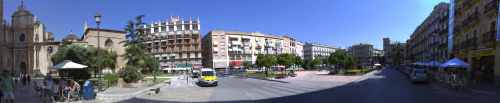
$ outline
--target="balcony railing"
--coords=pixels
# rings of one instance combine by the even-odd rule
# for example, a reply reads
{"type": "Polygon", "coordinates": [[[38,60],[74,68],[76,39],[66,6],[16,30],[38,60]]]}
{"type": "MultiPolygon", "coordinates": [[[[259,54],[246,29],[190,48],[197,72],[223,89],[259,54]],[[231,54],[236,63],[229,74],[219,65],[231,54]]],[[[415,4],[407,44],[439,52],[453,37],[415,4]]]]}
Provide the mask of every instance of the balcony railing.
{"type": "Polygon", "coordinates": [[[486,14],[495,13],[495,11],[498,11],[498,3],[499,5],[498,0],[489,0],[491,1],[487,3],[483,10],[483,13],[486,14]]]}

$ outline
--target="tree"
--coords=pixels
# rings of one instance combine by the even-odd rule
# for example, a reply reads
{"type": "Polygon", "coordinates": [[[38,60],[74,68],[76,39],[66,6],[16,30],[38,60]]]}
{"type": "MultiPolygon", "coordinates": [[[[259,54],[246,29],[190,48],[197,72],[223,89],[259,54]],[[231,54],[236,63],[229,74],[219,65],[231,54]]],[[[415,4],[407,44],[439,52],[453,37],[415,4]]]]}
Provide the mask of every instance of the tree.
{"type": "Polygon", "coordinates": [[[282,54],[278,55],[277,59],[277,63],[281,65],[283,65],[287,68],[288,68],[292,65],[295,64],[295,60],[296,60],[294,55],[290,54],[282,54]]]}
{"type": "Polygon", "coordinates": [[[257,56],[256,65],[260,67],[265,67],[265,72],[267,77],[268,75],[268,68],[269,68],[274,65],[277,64],[277,60],[275,56],[274,55],[264,54],[266,55],[260,54],[257,56]]]}
{"type": "Polygon", "coordinates": [[[266,67],[268,68],[276,64],[277,62],[277,60],[275,56],[274,55],[264,54],[266,55],[262,54],[258,54],[256,62],[256,65],[260,67],[266,67]]]}
{"type": "Polygon", "coordinates": [[[126,52],[123,56],[128,60],[125,69],[120,76],[128,83],[135,82],[141,79],[142,79],[142,73],[152,73],[154,77],[154,80],[156,80],[156,74],[159,69],[159,61],[147,54],[145,53],[147,52],[143,43],[147,37],[147,33],[145,31],[142,27],[145,23],[141,20],[144,18],[144,14],[136,17],[134,21],[130,20],[126,26],[125,30],[127,33],[126,38],[127,36],[127,41],[124,41],[126,48],[126,52]],[[139,73],[141,75],[139,75],[135,73],[139,73]]]}
{"type": "Polygon", "coordinates": [[[344,51],[338,51],[336,52],[331,54],[328,58],[328,64],[336,65],[335,66],[335,68],[344,68],[342,69],[351,68],[355,63],[355,61],[353,57],[349,55],[344,51]]]}
{"type": "Polygon", "coordinates": [[[243,61],[243,65],[245,68],[249,68],[252,67],[252,62],[250,61],[245,61],[244,63],[243,61]]]}
{"type": "Polygon", "coordinates": [[[301,66],[305,69],[311,69],[312,67],[312,63],[311,65],[312,61],[310,60],[304,60],[304,64],[301,66]]]}
{"type": "Polygon", "coordinates": [[[295,64],[298,66],[302,66],[302,68],[304,64],[304,60],[299,56],[295,56],[295,64]]]}
{"type": "Polygon", "coordinates": [[[67,73],[75,78],[82,79],[89,79],[90,75],[90,72],[94,72],[94,74],[97,74],[97,69],[100,67],[107,67],[113,69],[115,69],[116,58],[117,56],[115,52],[109,51],[102,49],[98,50],[102,53],[98,55],[97,54],[98,49],[84,45],[78,44],[66,44],[61,47],[55,54],[51,59],[53,63],[59,63],[65,60],[70,60],[76,63],[78,63],[89,66],[85,71],[68,71],[67,73]]]}
{"type": "Polygon", "coordinates": [[[316,67],[318,65],[323,64],[321,63],[322,61],[318,58],[316,58],[312,60],[310,64],[312,68],[313,66],[313,68],[316,67]]]}

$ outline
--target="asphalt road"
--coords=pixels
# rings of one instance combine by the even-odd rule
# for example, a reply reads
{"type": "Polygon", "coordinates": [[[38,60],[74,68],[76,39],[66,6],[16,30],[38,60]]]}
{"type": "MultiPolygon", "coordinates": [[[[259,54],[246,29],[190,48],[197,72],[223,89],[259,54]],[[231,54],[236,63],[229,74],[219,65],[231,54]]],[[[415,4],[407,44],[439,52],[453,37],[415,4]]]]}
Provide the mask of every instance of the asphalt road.
{"type": "Polygon", "coordinates": [[[164,88],[163,92],[157,95],[139,97],[121,102],[128,103],[136,102],[149,103],[159,102],[182,103],[201,103],[206,102],[229,103],[500,103],[500,96],[492,95],[484,95],[450,90],[434,84],[411,84],[406,77],[397,71],[390,69],[385,69],[371,75],[366,75],[364,80],[347,84],[338,82],[312,81],[303,80],[291,81],[286,83],[253,79],[243,79],[228,77],[221,78],[219,86],[215,87],[199,87],[195,86],[179,88],[164,88]]]}

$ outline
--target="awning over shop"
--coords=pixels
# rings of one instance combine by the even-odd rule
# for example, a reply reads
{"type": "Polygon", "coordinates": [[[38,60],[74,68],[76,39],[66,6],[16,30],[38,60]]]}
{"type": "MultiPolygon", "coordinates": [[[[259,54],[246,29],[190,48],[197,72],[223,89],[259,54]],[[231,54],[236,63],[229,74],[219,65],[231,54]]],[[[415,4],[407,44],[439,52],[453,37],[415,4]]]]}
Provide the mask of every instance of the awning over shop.
{"type": "Polygon", "coordinates": [[[449,60],[446,62],[440,65],[441,68],[462,68],[467,69],[471,66],[467,63],[466,63],[460,59],[458,58],[454,58],[450,60],[449,60]]]}

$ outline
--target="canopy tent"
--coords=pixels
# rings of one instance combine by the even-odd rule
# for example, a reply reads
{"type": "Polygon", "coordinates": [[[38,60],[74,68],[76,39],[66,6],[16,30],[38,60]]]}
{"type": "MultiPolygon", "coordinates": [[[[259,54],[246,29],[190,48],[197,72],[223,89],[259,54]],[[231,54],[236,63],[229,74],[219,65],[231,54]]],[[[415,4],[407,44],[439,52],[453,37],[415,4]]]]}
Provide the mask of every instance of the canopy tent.
{"type": "Polygon", "coordinates": [[[422,66],[426,64],[423,62],[414,62],[416,63],[412,63],[412,65],[418,66],[422,66]]]}
{"type": "Polygon", "coordinates": [[[88,66],[76,63],[69,60],[64,60],[64,61],[54,66],[54,68],[59,70],[68,69],[80,69],[87,68],[88,66]]]}
{"type": "Polygon", "coordinates": [[[65,78],[69,78],[77,80],[85,80],[90,78],[90,74],[85,68],[89,67],[88,66],[76,63],[69,60],[64,60],[64,61],[54,66],[53,68],[57,70],[58,77],[65,78]]]}
{"type": "Polygon", "coordinates": [[[446,62],[440,65],[441,68],[462,68],[466,69],[470,68],[470,65],[467,63],[466,63],[460,59],[458,58],[454,58],[450,60],[449,60],[446,62]]]}

